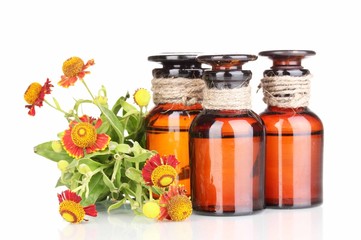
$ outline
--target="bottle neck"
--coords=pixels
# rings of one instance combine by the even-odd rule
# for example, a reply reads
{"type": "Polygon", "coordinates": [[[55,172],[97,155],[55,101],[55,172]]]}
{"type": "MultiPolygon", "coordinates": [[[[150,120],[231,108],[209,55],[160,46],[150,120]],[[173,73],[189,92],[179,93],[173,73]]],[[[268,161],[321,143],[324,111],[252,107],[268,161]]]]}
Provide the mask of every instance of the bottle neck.
{"type": "Polygon", "coordinates": [[[272,106],[267,106],[267,111],[270,112],[280,112],[287,113],[291,112],[296,113],[304,112],[309,110],[308,107],[303,107],[291,108],[287,108],[272,106]]]}
{"type": "Polygon", "coordinates": [[[198,111],[203,109],[201,104],[200,103],[196,103],[192,105],[185,105],[181,103],[160,103],[155,106],[156,109],[162,109],[165,111],[198,111]]]}
{"type": "Polygon", "coordinates": [[[266,77],[281,76],[285,76],[298,77],[305,76],[310,74],[310,71],[307,69],[291,69],[277,68],[273,68],[275,69],[265,70],[263,74],[266,77]]]}
{"type": "Polygon", "coordinates": [[[216,71],[212,70],[206,70],[204,73],[203,80],[204,78],[206,84],[209,89],[215,88],[220,89],[231,89],[243,87],[247,87],[252,77],[252,75],[251,71],[247,70],[241,70],[237,69],[235,70],[231,70],[227,69],[229,70],[220,70],[216,71]]]}

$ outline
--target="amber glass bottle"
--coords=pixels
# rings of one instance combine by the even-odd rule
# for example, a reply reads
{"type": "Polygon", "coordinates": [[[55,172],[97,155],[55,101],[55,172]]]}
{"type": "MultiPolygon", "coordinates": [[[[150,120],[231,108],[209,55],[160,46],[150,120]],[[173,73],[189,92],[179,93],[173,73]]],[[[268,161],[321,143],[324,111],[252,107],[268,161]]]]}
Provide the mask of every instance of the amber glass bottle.
{"type": "Polygon", "coordinates": [[[257,56],[251,55],[236,54],[232,55],[205,55],[197,57],[198,61],[211,65],[212,70],[205,70],[203,78],[206,83],[203,104],[204,109],[194,120],[190,129],[190,150],[191,172],[192,200],[193,208],[196,213],[208,215],[242,215],[251,214],[256,211],[264,208],[264,137],[265,131],[262,121],[257,114],[250,109],[251,94],[249,82],[252,75],[251,71],[242,69],[242,64],[248,61],[256,60],[257,56]]]}
{"type": "Polygon", "coordinates": [[[202,93],[204,86],[204,82],[202,79],[203,70],[200,63],[196,61],[196,54],[190,53],[170,53],[158,55],[149,56],[147,60],[162,63],[162,68],[153,69],[153,76],[152,87],[155,106],[149,113],[146,118],[146,138],[147,148],[151,150],[155,150],[161,155],[175,155],[180,163],[178,167],[178,177],[179,183],[185,186],[188,195],[190,195],[190,179],[189,156],[189,135],[188,133],[191,122],[202,109],[200,102],[202,101],[202,93]]]}
{"type": "Polygon", "coordinates": [[[266,129],[266,168],[265,199],[267,207],[278,208],[301,208],[315,206],[321,204],[323,199],[322,194],[322,172],[323,150],[323,126],[319,117],[308,108],[310,77],[310,71],[301,67],[301,60],[307,56],[314,55],[314,51],[294,50],[281,50],[279,51],[268,51],[260,52],[260,56],[266,56],[273,60],[273,65],[271,69],[264,71],[264,77],[262,81],[265,102],[268,106],[266,110],[260,115],[264,122],[266,129]]]}

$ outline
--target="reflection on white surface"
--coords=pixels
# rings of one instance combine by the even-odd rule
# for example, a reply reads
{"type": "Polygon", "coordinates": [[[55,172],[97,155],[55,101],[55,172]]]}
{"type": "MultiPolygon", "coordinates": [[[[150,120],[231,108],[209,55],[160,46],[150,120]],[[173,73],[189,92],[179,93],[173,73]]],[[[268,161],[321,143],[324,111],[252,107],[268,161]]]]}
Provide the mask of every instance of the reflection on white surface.
{"type": "Polygon", "coordinates": [[[267,210],[264,215],[264,226],[265,226],[263,239],[280,240],[287,239],[291,239],[295,240],[299,239],[306,240],[317,240],[322,239],[323,233],[323,216],[322,207],[317,207],[315,208],[302,209],[286,210],[267,210]]]}
{"type": "Polygon", "coordinates": [[[84,222],[80,224],[71,224],[65,223],[59,232],[60,239],[64,240],[103,239],[145,239],[149,240],[168,239],[176,240],[181,239],[268,239],[272,240],[297,239],[317,240],[322,239],[323,232],[323,218],[322,207],[291,210],[279,210],[267,209],[259,213],[248,216],[224,217],[201,216],[194,214],[188,219],[182,222],[174,222],[166,221],[160,222],[140,216],[136,216],[128,209],[119,209],[109,213],[101,209],[97,218],[89,218],[89,222],[84,222]]]}

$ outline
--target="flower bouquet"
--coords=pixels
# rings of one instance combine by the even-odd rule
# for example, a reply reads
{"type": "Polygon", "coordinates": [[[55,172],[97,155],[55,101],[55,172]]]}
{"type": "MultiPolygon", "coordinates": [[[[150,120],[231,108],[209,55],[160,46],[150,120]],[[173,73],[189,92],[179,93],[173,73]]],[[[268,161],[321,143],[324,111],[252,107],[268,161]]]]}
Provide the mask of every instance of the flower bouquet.
{"type": "Polygon", "coordinates": [[[58,194],[59,204],[59,212],[66,221],[73,223],[78,223],[84,220],[85,215],[97,217],[96,203],[106,204],[108,212],[118,208],[125,204],[129,204],[134,213],[161,220],[165,219],[179,221],[188,218],[192,212],[191,200],[187,197],[183,186],[177,184],[177,173],[176,168],[179,162],[173,155],[161,156],[145,147],[145,120],[147,113],[147,107],[151,97],[149,92],[142,88],[137,90],[133,95],[135,105],[128,102],[131,94],[119,97],[111,107],[108,102],[106,89],[103,85],[96,95],[91,92],[84,79],[86,75],[90,73],[88,69],[95,64],[94,60],[89,60],[86,64],[80,57],[71,57],[64,62],[62,68],[63,74],[57,85],[66,88],[79,84],[83,84],[89,94],[89,99],[76,99],[73,108],[67,111],[61,108],[60,103],[54,98],[50,102],[45,98],[52,93],[53,84],[48,78],[43,85],[37,82],[30,84],[23,97],[27,103],[26,107],[30,116],[36,116],[35,107],[42,107],[44,103],[61,113],[69,125],[68,129],[59,132],[56,139],[35,146],[34,151],[37,154],[57,163],[60,174],[56,187],[64,186],[68,189],[58,194]],[[95,117],[82,113],[82,107],[85,103],[93,105],[99,110],[99,116],[95,117]]]}

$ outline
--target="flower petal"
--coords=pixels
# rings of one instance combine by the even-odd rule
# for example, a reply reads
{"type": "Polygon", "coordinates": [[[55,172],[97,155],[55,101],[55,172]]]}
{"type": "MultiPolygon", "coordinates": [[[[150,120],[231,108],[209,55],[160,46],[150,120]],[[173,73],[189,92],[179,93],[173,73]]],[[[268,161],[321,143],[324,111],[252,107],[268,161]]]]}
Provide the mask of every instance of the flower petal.
{"type": "Polygon", "coordinates": [[[83,148],[81,148],[75,145],[71,137],[71,129],[67,129],[69,130],[66,130],[61,141],[64,147],[64,148],[69,155],[77,159],[78,159],[84,156],[84,152],[83,148]]]}
{"type": "Polygon", "coordinates": [[[76,77],[66,77],[64,74],[63,76],[62,74],[61,79],[58,83],[58,85],[59,85],[65,88],[68,88],[69,86],[73,86],[78,79],[78,77],[74,76],[76,77]]]}
{"type": "Polygon", "coordinates": [[[96,207],[93,203],[92,205],[90,205],[86,207],[83,208],[85,212],[85,214],[90,216],[95,217],[97,216],[97,212],[96,207]]]}
{"type": "Polygon", "coordinates": [[[105,149],[109,143],[110,141],[110,137],[107,135],[103,133],[104,134],[97,134],[97,139],[94,145],[91,146],[86,148],[86,152],[87,154],[92,153],[96,151],[100,151],[105,149]]]}

